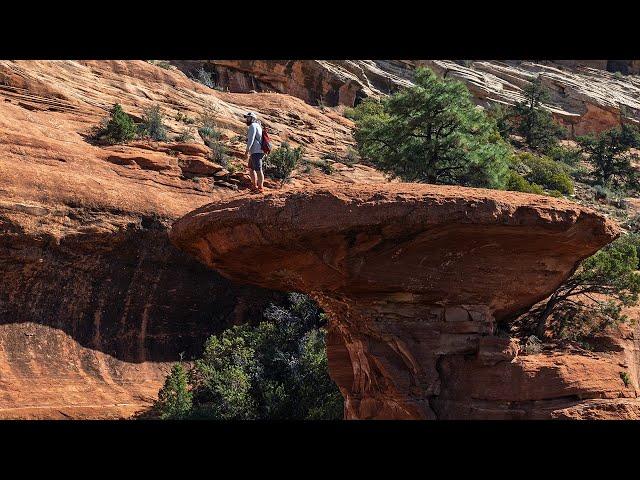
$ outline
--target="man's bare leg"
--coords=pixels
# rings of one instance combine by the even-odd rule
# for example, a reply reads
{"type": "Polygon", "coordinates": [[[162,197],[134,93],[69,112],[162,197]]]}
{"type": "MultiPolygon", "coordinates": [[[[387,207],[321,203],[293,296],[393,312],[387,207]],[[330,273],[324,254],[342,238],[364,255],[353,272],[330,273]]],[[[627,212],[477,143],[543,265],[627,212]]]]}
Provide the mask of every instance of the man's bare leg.
{"type": "Polygon", "coordinates": [[[257,173],[255,170],[251,169],[250,170],[250,175],[252,183],[252,187],[253,189],[257,189],[257,173]]]}
{"type": "Polygon", "coordinates": [[[264,178],[264,174],[262,170],[263,169],[261,169],[256,172],[258,184],[258,188],[259,190],[263,190],[264,178]]]}

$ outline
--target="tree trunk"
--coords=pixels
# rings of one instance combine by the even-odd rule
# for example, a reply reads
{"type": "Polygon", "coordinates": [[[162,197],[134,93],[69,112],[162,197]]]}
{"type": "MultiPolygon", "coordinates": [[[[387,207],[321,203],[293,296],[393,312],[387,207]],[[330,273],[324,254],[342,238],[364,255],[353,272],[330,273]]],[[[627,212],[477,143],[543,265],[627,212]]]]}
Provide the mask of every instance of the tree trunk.
{"type": "Polygon", "coordinates": [[[546,331],[546,322],[553,309],[555,305],[554,299],[552,297],[547,303],[538,320],[537,325],[536,332],[536,336],[541,340],[545,339],[546,331]]]}

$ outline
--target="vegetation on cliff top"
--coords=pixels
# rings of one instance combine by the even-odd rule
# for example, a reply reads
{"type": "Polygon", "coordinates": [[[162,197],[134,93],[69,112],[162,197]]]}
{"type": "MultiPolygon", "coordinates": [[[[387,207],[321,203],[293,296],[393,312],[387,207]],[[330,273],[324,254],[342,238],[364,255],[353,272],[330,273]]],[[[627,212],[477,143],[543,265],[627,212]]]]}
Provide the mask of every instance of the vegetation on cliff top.
{"type": "Polygon", "coordinates": [[[498,133],[494,123],[472,103],[468,89],[461,82],[440,79],[430,70],[421,68],[416,71],[415,86],[407,88],[381,100],[367,100],[346,113],[357,123],[354,135],[360,155],[370,161],[379,168],[406,181],[419,181],[431,183],[452,184],[480,187],[504,188],[508,174],[508,160],[511,154],[511,149],[498,133]]]}

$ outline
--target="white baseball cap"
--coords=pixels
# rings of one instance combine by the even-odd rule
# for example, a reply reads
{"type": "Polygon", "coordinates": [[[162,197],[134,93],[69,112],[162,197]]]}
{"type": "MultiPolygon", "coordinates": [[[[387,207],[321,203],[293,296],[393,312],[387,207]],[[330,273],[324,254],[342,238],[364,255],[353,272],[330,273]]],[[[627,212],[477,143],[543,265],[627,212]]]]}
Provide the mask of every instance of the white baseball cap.
{"type": "Polygon", "coordinates": [[[248,118],[249,117],[255,119],[257,119],[257,117],[256,113],[252,112],[247,112],[249,113],[243,114],[244,118],[248,118]]]}

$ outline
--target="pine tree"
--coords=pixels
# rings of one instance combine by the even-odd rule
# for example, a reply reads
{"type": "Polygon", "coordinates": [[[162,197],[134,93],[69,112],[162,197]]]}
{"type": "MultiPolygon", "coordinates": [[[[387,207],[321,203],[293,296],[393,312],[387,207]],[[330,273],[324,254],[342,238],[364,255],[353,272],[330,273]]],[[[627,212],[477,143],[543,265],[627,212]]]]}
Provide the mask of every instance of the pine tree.
{"type": "Polygon", "coordinates": [[[503,188],[508,175],[508,159],[512,150],[500,136],[493,121],[471,101],[468,89],[461,82],[441,79],[428,69],[421,68],[416,70],[415,85],[400,91],[380,101],[367,100],[348,112],[356,124],[355,137],[361,157],[370,161],[380,169],[404,180],[441,184],[454,184],[479,187],[503,188]]]}
{"type": "Polygon", "coordinates": [[[586,154],[588,162],[592,165],[595,178],[597,183],[607,187],[616,186],[633,186],[636,181],[637,173],[631,162],[638,157],[629,150],[633,148],[640,148],[640,133],[637,128],[627,124],[604,132],[596,136],[592,135],[582,136],[577,139],[582,151],[586,154]]]}
{"type": "Polygon", "coordinates": [[[119,143],[131,140],[136,136],[136,126],[130,117],[123,110],[120,104],[116,103],[111,110],[109,120],[103,132],[101,132],[101,136],[106,137],[110,142],[119,143]]]}
{"type": "Polygon", "coordinates": [[[549,93],[542,85],[540,77],[536,77],[531,83],[524,87],[523,92],[525,96],[525,100],[516,104],[511,110],[513,118],[515,132],[523,136],[526,144],[532,149],[545,152],[558,143],[558,138],[562,135],[564,130],[560,125],[556,124],[551,113],[542,107],[543,103],[549,101],[549,93]]]}
{"type": "Polygon", "coordinates": [[[192,394],[188,388],[187,374],[182,364],[178,363],[173,365],[171,372],[167,377],[163,386],[159,393],[155,407],[160,413],[161,418],[166,419],[180,419],[188,416],[192,407],[192,394]]]}

